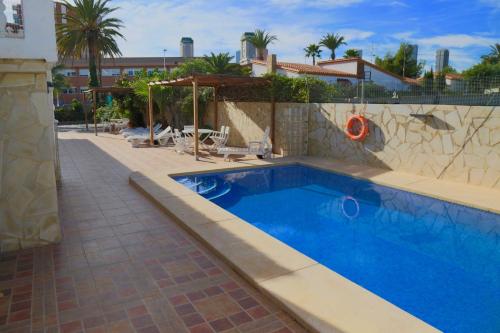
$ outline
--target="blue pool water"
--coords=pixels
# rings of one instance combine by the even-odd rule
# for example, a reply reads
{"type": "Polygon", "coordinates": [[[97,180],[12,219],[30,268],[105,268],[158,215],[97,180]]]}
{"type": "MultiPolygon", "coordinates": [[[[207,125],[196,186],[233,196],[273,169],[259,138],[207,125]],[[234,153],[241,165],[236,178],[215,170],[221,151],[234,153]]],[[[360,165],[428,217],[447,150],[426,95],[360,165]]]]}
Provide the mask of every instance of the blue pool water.
{"type": "Polygon", "coordinates": [[[194,190],[213,202],[331,269],[437,328],[447,332],[500,332],[500,215],[470,208],[374,184],[369,182],[300,165],[241,170],[221,173],[176,177],[177,181],[194,190]]]}

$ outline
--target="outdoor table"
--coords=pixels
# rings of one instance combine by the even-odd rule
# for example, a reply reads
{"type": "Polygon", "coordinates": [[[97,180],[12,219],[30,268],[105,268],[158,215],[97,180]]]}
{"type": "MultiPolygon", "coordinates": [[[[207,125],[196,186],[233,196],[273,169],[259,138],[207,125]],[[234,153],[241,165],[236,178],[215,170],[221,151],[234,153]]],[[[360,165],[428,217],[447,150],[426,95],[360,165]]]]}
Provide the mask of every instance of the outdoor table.
{"type": "MultiPolygon", "coordinates": [[[[205,134],[206,134],[204,138],[201,140],[200,141],[200,145],[202,145],[203,146],[205,141],[207,140],[214,131],[210,129],[198,129],[198,133],[199,137],[200,137],[205,134]]],[[[188,137],[194,141],[194,128],[190,128],[189,129],[185,129],[181,132],[187,137],[188,137]]]]}

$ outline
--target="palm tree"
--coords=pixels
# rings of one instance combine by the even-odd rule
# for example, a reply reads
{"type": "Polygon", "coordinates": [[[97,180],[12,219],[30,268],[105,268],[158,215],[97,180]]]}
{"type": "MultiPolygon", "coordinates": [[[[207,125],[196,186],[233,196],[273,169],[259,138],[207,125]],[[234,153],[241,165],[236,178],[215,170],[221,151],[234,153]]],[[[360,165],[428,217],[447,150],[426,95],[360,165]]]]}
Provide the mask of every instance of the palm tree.
{"type": "Polygon", "coordinates": [[[482,58],[485,62],[493,64],[496,64],[500,62],[500,45],[499,43],[495,43],[495,44],[490,46],[490,53],[487,55],[482,56],[482,58]]]}
{"type": "Polygon", "coordinates": [[[208,69],[209,73],[214,74],[235,74],[236,70],[237,72],[240,66],[235,63],[231,63],[231,61],[234,57],[229,55],[229,53],[223,53],[215,54],[211,52],[210,56],[204,55],[203,59],[208,65],[208,69]]]}
{"type": "Polygon", "coordinates": [[[56,99],[56,106],[60,106],[60,102],[59,97],[63,89],[67,88],[68,86],[65,76],[60,72],[64,67],[64,65],[62,64],[58,64],[51,69],[52,79],[53,89],[53,93],[56,99]]]}
{"type": "Polygon", "coordinates": [[[257,58],[260,60],[264,60],[264,52],[268,45],[272,43],[278,39],[275,35],[271,35],[267,32],[265,30],[257,29],[256,29],[253,35],[246,37],[246,40],[253,44],[257,50],[257,58]]]}
{"type": "Polygon", "coordinates": [[[99,81],[97,75],[97,66],[100,66],[102,57],[107,56],[113,57],[121,55],[115,39],[117,37],[125,38],[118,30],[123,27],[120,19],[107,17],[118,8],[111,8],[107,6],[110,0],[73,0],[74,5],[64,0],[64,4],[68,9],[66,14],[62,14],[62,18],[67,22],[57,27],[57,42],[60,55],[64,59],[69,58],[78,59],[84,57],[88,58],[90,76],[89,83],[90,88],[99,86],[99,81]]]}
{"type": "Polygon", "coordinates": [[[331,59],[334,60],[336,56],[335,53],[336,49],[342,45],[347,45],[347,44],[344,37],[339,35],[340,34],[333,34],[329,33],[321,39],[320,44],[320,45],[325,47],[331,50],[331,59]]]}
{"type": "Polygon", "coordinates": [[[313,63],[314,66],[316,63],[316,58],[321,58],[321,54],[322,50],[321,50],[319,45],[315,44],[311,44],[307,46],[309,47],[304,48],[306,58],[307,57],[312,57],[313,63]]]}
{"type": "Polygon", "coordinates": [[[361,56],[360,50],[352,49],[347,49],[344,54],[344,58],[360,58],[361,56]]]}

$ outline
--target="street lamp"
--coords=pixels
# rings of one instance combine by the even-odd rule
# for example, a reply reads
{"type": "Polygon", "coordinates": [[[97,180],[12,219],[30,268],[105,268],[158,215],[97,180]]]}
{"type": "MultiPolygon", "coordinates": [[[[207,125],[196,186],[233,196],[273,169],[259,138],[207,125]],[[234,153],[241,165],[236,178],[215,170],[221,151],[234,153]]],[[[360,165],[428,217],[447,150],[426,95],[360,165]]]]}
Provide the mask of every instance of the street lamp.
{"type": "Polygon", "coordinates": [[[166,55],[167,49],[163,49],[163,67],[165,73],[166,71],[166,55]]]}

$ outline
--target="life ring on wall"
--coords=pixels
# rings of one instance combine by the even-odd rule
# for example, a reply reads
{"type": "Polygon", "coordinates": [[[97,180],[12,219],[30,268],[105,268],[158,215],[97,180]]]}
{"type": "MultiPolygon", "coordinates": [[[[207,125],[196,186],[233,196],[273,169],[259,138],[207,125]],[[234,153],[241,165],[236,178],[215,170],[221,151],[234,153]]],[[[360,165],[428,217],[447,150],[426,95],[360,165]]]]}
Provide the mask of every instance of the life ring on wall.
{"type": "Polygon", "coordinates": [[[368,124],[368,120],[364,116],[360,115],[353,115],[347,120],[346,127],[346,134],[351,140],[356,141],[363,141],[369,133],[368,124]]]}

